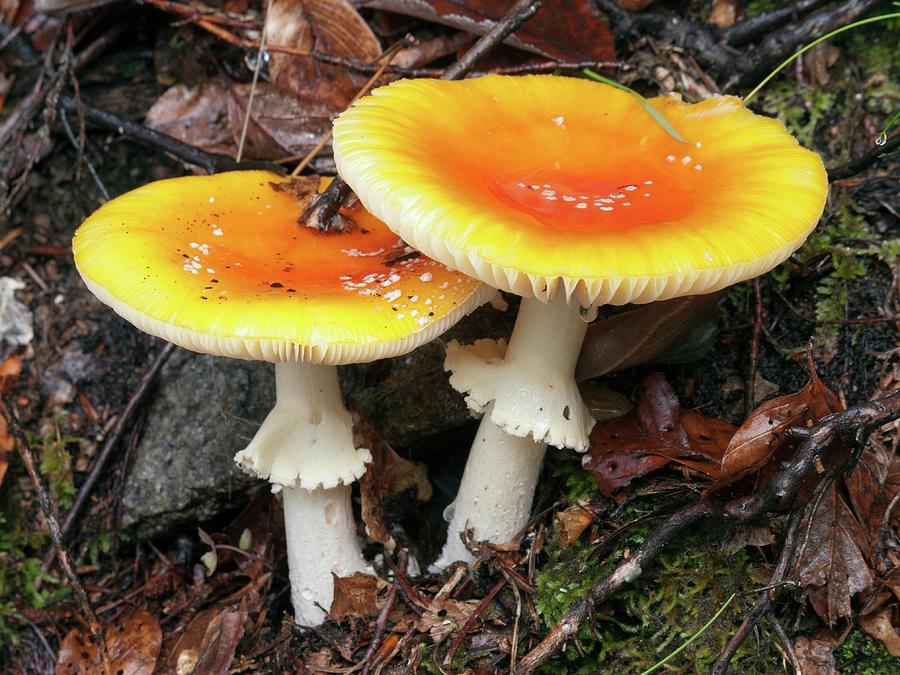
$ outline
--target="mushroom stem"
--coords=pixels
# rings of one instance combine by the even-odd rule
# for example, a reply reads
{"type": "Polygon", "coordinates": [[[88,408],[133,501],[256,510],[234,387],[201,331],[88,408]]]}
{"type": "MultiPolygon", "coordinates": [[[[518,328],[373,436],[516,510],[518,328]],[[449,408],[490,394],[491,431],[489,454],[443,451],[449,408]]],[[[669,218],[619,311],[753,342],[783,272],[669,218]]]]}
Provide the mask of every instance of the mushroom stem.
{"type": "Polygon", "coordinates": [[[483,344],[468,348],[451,342],[444,367],[452,372],[450,383],[457,391],[467,392],[466,401],[475,412],[484,412],[490,402],[494,402],[490,415],[493,422],[509,434],[526,437],[560,447],[569,447],[583,452],[588,446],[588,436],[594,422],[580,395],[574,375],[575,367],[588,324],[582,317],[580,305],[559,299],[546,303],[534,298],[523,298],[515,326],[504,358],[485,358],[486,350],[483,344]]]}
{"type": "Polygon", "coordinates": [[[471,527],[475,541],[507,542],[527,523],[536,486],[547,444],[507,434],[491,421],[490,409],[483,417],[477,434],[471,448],[460,487],[455,500],[445,511],[445,517],[449,520],[448,537],[440,557],[433,565],[438,571],[456,560],[472,561],[473,557],[460,536],[471,527]]]}
{"type": "Polygon", "coordinates": [[[564,299],[546,303],[527,297],[522,302],[505,358],[493,358],[483,343],[471,349],[452,344],[444,367],[453,371],[450,382],[456,389],[468,392],[467,401],[473,410],[485,412],[477,436],[472,446],[458,494],[452,506],[447,543],[434,567],[441,568],[456,560],[469,561],[473,558],[460,539],[460,533],[471,527],[475,539],[501,543],[508,541],[527,522],[547,443],[584,450],[594,421],[583,402],[574,377],[575,367],[587,327],[578,304],[568,305],[564,299]]]}
{"type": "Polygon", "coordinates": [[[356,572],[373,572],[361,555],[351,503],[351,486],[340,485],[332,488],[309,490],[299,487],[283,489],[283,498],[291,598],[297,624],[304,626],[317,626],[323,622],[332,603],[334,590],[333,575],[348,576],[356,572]]]}
{"type": "Polygon", "coordinates": [[[362,556],[351,507],[349,485],[364,473],[371,456],[368,450],[355,448],[352,435],[352,419],[342,400],[336,367],[298,362],[276,363],[276,403],[247,447],[236,455],[235,461],[246,470],[283,487],[291,595],[298,625],[313,626],[322,623],[333,598],[333,572],[341,576],[360,571],[371,571],[362,556]]]}

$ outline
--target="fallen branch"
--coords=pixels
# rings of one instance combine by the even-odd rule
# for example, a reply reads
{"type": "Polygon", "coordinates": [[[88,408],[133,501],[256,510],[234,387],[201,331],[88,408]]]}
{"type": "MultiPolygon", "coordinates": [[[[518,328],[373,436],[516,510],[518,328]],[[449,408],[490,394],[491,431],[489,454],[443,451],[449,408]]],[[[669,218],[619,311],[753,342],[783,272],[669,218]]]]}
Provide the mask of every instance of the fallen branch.
{"type": "MultiPolygon", "coordinates": [[[[495,24],[490,31],[477,40],[458,62],[444,71],[440,78],[446,80],[458,80],[464,78],[474,67],[477,62],[535,14],[541,5],[540,0],[517,0],[503,19],[495,24]]],[[[325,191],[313,198],[309,206],[300,217],[300,221],[313,228],[323,231],[332,231],[340,228],[340,224],[337,220],[341,206],[352,192],[341,177],[337,176],[325,191]]]]}
{"type": "Polygon", "coordinates": [[[876,145],[863,155],[840,166],[828,170],[828,177],[831,182],[838,180],[845,179],[856,175],[890,154],[900,150],[900,132],[889,138],[883,145],[876,145]]]}
{"type": "Polygon", "coordinates": [[[637,579],[647,565],[654,561],[666,545],[689,527],[701,526],[707,528],[715,524],[737,525],[751,523],[774,511],[788,509],[807,477],[815,468],[820,456],[836,439],[875,428],[900,417],[900,391],[883,399],[859,405],[844,411],[824,416],[811,428],[794,428],[788,433],[801,441],[793,458],[756,494],[724,501],[711,497],[685,507],[674,514],[649,535],[642,546],[608,576],[595,585],[589,594],[575,601],[568,613],[556,623],[544,639],[521,660],[515,672],[521,675],[532,672],[552,657],[568,640],[576,635],[581,625],[595,606],[603,602],[624,585],[637,579]]]}
{"type": "Polygon", "coordinates": [[[725,43],[733,47],[741,46],[762,36],[779,26],[805,13],[831,1],[829,0],[798,0],[789,4],[740,21],[722,31],[722,38],[725,43]]]}

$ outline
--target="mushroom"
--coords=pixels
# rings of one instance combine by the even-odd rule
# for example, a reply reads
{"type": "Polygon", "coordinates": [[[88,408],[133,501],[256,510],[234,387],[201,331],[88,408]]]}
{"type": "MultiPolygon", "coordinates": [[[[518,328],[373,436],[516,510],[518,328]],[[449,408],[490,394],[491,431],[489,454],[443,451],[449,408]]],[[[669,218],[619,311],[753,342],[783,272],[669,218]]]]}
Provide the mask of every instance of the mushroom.
{"type": "Polygon", "coordinates": [[[89,289],[103,302],[140,329],[191,350],[236,358],[275,362],[277,402],[246,449],[234,458],[243,468],[282,487],[292,599],[297,623],[311,627],[322,622],[333,598],[333,573],[342,576],[369,569],[361,554],[351,504],[351,484],[365,472],[371,453],[354,447],[350,415],[342,402],[336,366],[401,355],[433,339],[491,296],[494,290],[412,250],[358,204],[341,212],[356,226],[344,234],[326,234],[298,225],[300,206],[295,183],[265,171],[249,171],[164,180],[139,188],[107,203],[82,224],[72,240],[76,265],[89,289]]]}
{"type": "Polygon", "coordinates": [[[487,76],[463,81],[403,80],[378,89],[342,114],[334,124],[334,152],[339,172],[367,208],[418,250],[452,267],[523,299],[508,347],[481,341],[470,347],[451,344],[445,366],[472,409],[484,413],[450,517],[450,535],[438,565],[471,557],[458,536],[469,527],[480,540],[506,542],[526,523],[546,444],[585,451],[593,422],[576,385],[573,372],[587,325],[599,306],[647,302],[714,291],[771,270],[801,245],[822,214],[828,182],[820,157],[798,145],[780,122],[750,113],[738,98],[725,96],[690,105],[671,95],[650,101],[688,142],[676,140],[652,120],[633,94],[588,80],[551,76],[487,76]]]}

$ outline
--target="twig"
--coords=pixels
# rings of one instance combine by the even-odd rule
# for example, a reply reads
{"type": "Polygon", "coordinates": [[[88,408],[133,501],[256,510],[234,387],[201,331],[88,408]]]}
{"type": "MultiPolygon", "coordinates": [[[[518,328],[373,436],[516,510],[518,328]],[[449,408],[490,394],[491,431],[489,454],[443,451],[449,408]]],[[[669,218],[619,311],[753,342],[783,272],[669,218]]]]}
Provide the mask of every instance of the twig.
{"type": "Polygon", "coordinates": [[[781,553],[775,569],[766,588],[761,591],[756,601],[744,618],[739,628],[723,649],[710,671],[710,675],[724,675],[732,658],[758,621],[771,608],[774,592],[780,588],[785,576],[793,565],[799,527],[802,520],[802,511],[798,510],[791,513],[786,530],[781,553]]]}
{"type": "MultiPolygon", "coordinates": [[[[477,40],[461,58],[458,63],[443,72],[441,79],[448,80],[462,79],[489,50],[495,47],[536,13],[541,4],[538,0],[518,0],[510,9],[505,17],[500,21],[487,33],[477,40]]],[[[313,198],[309,206],[300,217],[300,221],[313,228],[326,232],[340,229],[339,212],[341,205],[352,192],[339,175],[332,182],[326,190],[313,198]]]]}
{"type": "Polygon", "coordinates": [[[751,523],[773,511],[789,507],[806,478],[814,469],[819,456],[837,438],[865,429],[871,429],[900,417],[900,391],[880,400],[859,405],[841,412],[824,416],[811,428],[794,428],[790,433],[794,437],[802,440],[795,453],[760,491],[752,495],[724,501],[711,497],[683,508],[652,532],[638,550],[608,576],[595,585],[588,595],[575,601],[568,613],[553,627],[542,641],[520,661],[516,673],[530,673],[551,658],[561,646],[576,634],[581,624],[595,605],[603,602],[622,586],[639,578],[643,568],[653,561],[667,544],[688,528],[703,523],[705,527],[717,523],[728,525],[751,523]]]}
{"type": "Polygon", "coordinates": [[[763,325],[763,316],[764,312],[760,281],[758,277],[753,280],[753,285],[755,301],[755,313],[750,350],[750,367],[745,392],[745,414],[749,414],[755,405],[756,399],[756,381],[758,373],[758,360],[760,345],[760,341],[763,325]]]}
{"type": "Polygon", "coordinates": [[[463,624],[448,650],[443,663],[446,666],[450,665],[455,654],[461,644],[478,619],[490,603],[507,583],[505,576],[502,580],[498,581],[485,597],[481,600],[472,613],[463,624]]]}
{"type": "Polygon", "coordinates": [[[265,17],[263,24],[256,56],[256,60],[248,99],[242,127],[236,155],[236,161],[240,162],[242,155],[251,116],[251,112],[257,86],[259,75],[262,68],[263,58],[265,52],[266,34],[266,21],[271,10],[272,0],[267,0],[265,17]]]}
{"type": "Polygon", "coordinates": [[[92,637],[96,644],[101,657],[105,673],[112,673],[112,668],[102,627],[80,580],[71,565],[56,515],[56,505],[36,469],[34,459],[24,434],[21,429],[16,414],[4,397],[0,397],[0,415],[4,419],[8,432],[13,438],[16,446],[37,493],[38,500],[49,529],[56,555],[79,603],[92,637]]]}
{"type": "Polygon", "coordinates": [[[722,37],[725,43],[733,47],[741,46],[769,32],[774,28],[805,13],[829,2],[831,0],[797,0],[788,5],[774,9],[741,21],[722,31],[722,37]]]}
{"type": "MultiPolygon", "coordinates": [[[[374,658],[382,640],[386,628],[389,615],[395,604],[400,587],[399,575],[395,574],[394,580],[385,603],[377,619],[371,640],[364,657],[365,666],[363,667],[362,675],[368,675],[370,670],[374,665],[374,658]]],[[[397,567],[404,571],[408,563],[408,553],[406,549],[402,549],[398,552],[397,561],[397,567]]]]}
{"type": "Polygon", "coordinates": [[[845,179],[856,175],[890,154],[896,152],[900,147],[900,132],[892,136],[882,145],[876,145],[864,154],[857,158],[837,167],[828,170],[828,177],[830,182],[845,179]]]}
{"type": "Polygon", "coordinates": [[[800,662],[790,638],[772,610],[767,613],[767,617],[783,649],[786,656],[795,672],[795,675],[802,675],[802,665],[800,662]]]}
{"type": "MultiPolygon", "coordinates": [[[[153,361],[117,419],[113,428],[105,440],[104,444],[84,482],[81,486],[64,520],[60,533],[61,540],[65,540],[70,533],[82,508],[87,501],[127,426],[136,411],[144,401],[162,367],[174,351],[175,345],[167,342],[153,361]]],[[[44,557],[42,568],[45,572],[53,562],[53,549],[49,549],[44,557]]]]}
{"type": "Polygon", "coordinates": [[[67,137],[73,147],[81,156],[81,160],[87,168],[104,201],[109,201],[111,197],[109,193],[92,163],[82,152],[83,147],[75,136],[67,117],[66,111],[60,108],[60,119],[67,137]]]}

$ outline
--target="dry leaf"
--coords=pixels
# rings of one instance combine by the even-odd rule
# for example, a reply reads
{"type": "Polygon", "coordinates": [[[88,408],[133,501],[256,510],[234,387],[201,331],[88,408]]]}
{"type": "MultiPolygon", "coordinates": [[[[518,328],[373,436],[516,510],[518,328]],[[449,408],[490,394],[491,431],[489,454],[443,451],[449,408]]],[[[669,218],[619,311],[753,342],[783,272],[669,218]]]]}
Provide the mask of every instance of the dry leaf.
{"type": "Polygon", "coordinates": [[[794,445],[787,439],[785,432],[791,427],[811,425],[827,414],[841,410],[842,406],[836,396],[821,382],[810,360],[810,382],[798,392],[766,401],[754,410],[735,433],[722,458],[721,470],[724,477],[733,478],[747,474],[765,465],[780,451],[793,449],[794,445]]]}
{"type": "MultiPolygon", "coordinates": [[[[535,16],[506,40],[506,44],[553,59],[609,61],[615,59],[613,39],[606,21],[590,0],[543,0],[541,8],[535,16]]],[[[386,10],[443,24],[480,36],[491,29],[496,22],[506,15],[515,0],[419,0],[413,3],[406,0],[365,0],[364,6],[386,10]]]]}
{"type": "MultiPolygon", "coordinates": [[[[273,0],[266,18],[266,36],[269,44],[283,46],[369,62],[375,60],[381,53],[380,44],[371,29],[347,0],[273,0]]],[[[345,108],[368,80],[368,75],[353,72],[344,67],[325,64],[310,57],[298,56],[272,51],[268,70],[274,84],[309,99],[324,102],[336,108],[345,108]]]]}
{"type": "Polygon", "coordinates": [[[555,517],[560,534],[560,543],[563,548],[567,548],[577,541],[586,528],[590,526],[594,518],[594,514],[588,504],[579,502],[569,507],[563,511],[555,513],[555,517]]]}
{"type": "Polygon", "coordinates": [[[839,619],[851,616],[851,597],[871,587],[874,580],[868,564],[870,553],[866,536],[856,517],[832,483],[821,501],[809,525],[807,546],[802,559],[798,561],[798,577],[801,584],[808,588],[810,602],[817,613],[830,627],[839,619]]]}
{"type": "Polygon", "coordinates": [[[712,24],[720,28],[726,28],[731,26],[735,23],[739,9],[738,4],[736,0],[714,0],[708,21],[708,23],[712,24]]]}
{"type": "Polygon", "coordinates": [[[155,102],[146,115],[146,124],[153,129],[210,152],[234,154],[235,148],[232,129],[229,121],[227,104],[228,92],[223,83],[217,80],[212,80],[195,87],[188,87],[182,83],[172,86],[155,102]]]}
{"type": "MultiPolygon", "coordinates": [[[[257,83],[242,159],[275,160],[290,155],[304,155],[320,142],[322,137],[331,127],[331,121],[341,110],[321,101],[306,99],[268,83],[257,83]]],[[[251,84],[236,84],[231,86],[227,98],[228,122],[235,147],[239,143],[251,90],[251,84]]]]}
{"type": "Polygon", "coordinates": [[[616,4],[625,9],[632,12],[638,12],[643,10],[650,6],[653,2],[653,0],[615,0],[616,4]]]}
{"type": "Polygon", "coordinates": [[[880,641],[891,655],[895,657],[900,657],[900,634],[891,620],[892,608],[884,608],[876,613],[859,617],[859,624],[863,631],[872,637],[880,641]]]}
{"type": "Polygon", "coordinates": [[[724,292],[686,297],[648,304],[639,308],[620,313],[610,318],[593,323],[588,329],[576,369],[576,377],[581,380],[632,367],[650,361],[678,343],[714,309],[724,292]]]}
{"type": "MultiPolygon", "coordinates": [[[[146,611],[141,611],[129,618],[105,627],[104,634],[113,671],[121,675],[151,675],[155,670],[159,656],[162,639],[162,634],[158,621],[146,611]]],[[[56,675],[64,675],[103,672],[99,651],[88,633],[79,629],[72,629],[61,643],[55,670],[56,675]]]]}
{"type": "Polygon", "coordinates": [[[590,434],[591,446],[583,460],[583,467],[593,474],[601,492],[608,496],[637,478],[675,461],[706,474],[714,479],[720,477],[718,466],[726,446],[734,431],[734,426],[722,420],[706,417],[694,412],[681,410],[676,396],[662,375],[653,373],[644,379],[640,403],[625,416],[599,422],[590,434]]]}
{"type": "Polygon", "coordinates": [[[194,618],[180,636],[166,660],[166,666],[162,671],[185,675],[192,673],[202,673],[206,675],[225,675],[234,659],[235,650],[243,635],[247,613],[246,604],[243,600],[239,606],[230,606],[223,608],[214,608],[203,611],[194,618]]]}
{"type": "Polygon", "coordinates": [[[802,667],[802,675],[836,675],[835,663],[833,653],[834,645],[832,641],[815,638],[799,637],[794,646],[795,652],[802,667]]]}
{"type": "Polygon", "coordinates": [[[334,593],[332,605],[329,614],[334,621],[341,621],[347,618],[364,618],[377,616],[379,612],[377,601],[379,585],[384,584],[379,578],[365,573],[357,572],[351,576],[345,577],[334,576],[334,593]]]}

